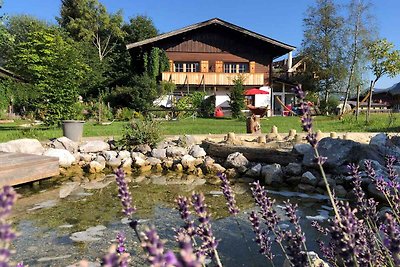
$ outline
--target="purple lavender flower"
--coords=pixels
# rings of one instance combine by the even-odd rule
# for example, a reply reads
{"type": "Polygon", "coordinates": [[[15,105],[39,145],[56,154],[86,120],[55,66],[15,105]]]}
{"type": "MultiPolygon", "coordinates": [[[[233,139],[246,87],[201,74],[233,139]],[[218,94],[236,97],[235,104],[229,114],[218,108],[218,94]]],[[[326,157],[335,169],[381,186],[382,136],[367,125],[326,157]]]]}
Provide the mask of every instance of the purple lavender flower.
{"type": "Polygon", "coordinates": [[[180,250],[179,255],[180,255],[179,260],[184,267],[201,267],[204,262],[204,257],[200,254],[201,255],[196,255],[193,250],[193,246],[192,245],[190,236],[186,234],[182,233],[178,233],[178,234],[177,238],[180,250]]]}
{"type": "Polygon", "coordinates": [[[230,214],[234,215],[236,216],[239,212],[239,208],[237,207],[234,193],[230,185],[229,181],[226,176],[226,174],[221,173],[217,175],[221,180],[222,181],[221,188],[224,195],[227,201],[228,211],[229,209],[230,214]]]}
{"type": "Polygon", "coordinates": [[[198,215],[200,224],[197,229],[197,233],[203,242],[201,246],[202,251],[210,256],[219,257],[216,253],[217,245],[218,247],[218,242],[213,234],[210,222],[210,216],[207,211],[207,206],[205,203],[205,199],[202,193],[196,194],[198,193],[192,193],[192,204],[194,209],[198,215]]]}
{"type": "Polygon", "coordinates": [[[171,251],[164,252],[164,243],[160,239],[154,227],[148,229],[142,234],[143,236],[142,246],[147,253],[147,259],[151,266],[157,267],[166,266],[180,266],[176,257],[174,253],[171,251]]]}
{"type": "Polygon", "coordinates": [[[292,263],[296,266],[307,266],[307,251],[304,251],[303,249],[305,241],[305,237],[303,232],[299,223],[299,218],[296,214],[297,204],[293,205],[289,200],[284,202],[285,206],[284,208],[286,215],[289,219],[289,220],[294,226],[294,231],[289,230],[285,232],[287,243],[288,243],[287,247],[288,255],[292,263]]]}
{"type": "Polygon", "coordinates": [[[125,241],[126,239],[123,233],[121,232],[120,231],[117,235],[116,240],[117,238],[118,245],[116,250],[119,255],[120,255],[126,252],[125,241]]]}
{"type": "Polygon", "coordinates": [[[386,214],[386,223],[384,229],[383,227],[384,236],[385,234],[384,243],[385,247],[387,247],[391,254],[396,267],[397,266],[400,266],[400,225],[396,221],[391,214],[387,213],[386,214]]]}
{"type": "Polygon", "coordinates": [[[260,228],[260,221],[257,215],[254,211],[252,211],[249,217],[253,230],[253,231],[256,235],[256,237],[255,241],[259,244],[260,248],[259,252],[272,262],[272,259],[276,256],[272,254],[271,247],[272,243],[268,235],[269,235],[269,230],[265,231],[260,228]]]}
{"type": "Polygon", "coordinates": [[[11,253],[8,248],[9,248],[11,242],[16,238],[16,234],[12,229],[10,224],[6,220],[9,215],[14,204],[17,198],[17,195],[12,187],[8,186],[4,186],[0,192],[0,242],[0,266],[8,267],[8,263],[11,253]]]}
{"type": "Polygon", "coordinates": [[[257,205],[260,207],[261,211],[262,218],[264,219],[267,226],[269,230],[275,232],[275,229],[279,222],[279,218],[276,211],[273,207],[274,202],[276,201],[268,197],[267,198],[266,192],[264,187],[260,185],[259,181],[256,181],[251,188],[252,193],[257,205]]]}
{"type": "Polygon", "coordinates": [[[102,260],[101,266],[108,267],[120,267],[119,260],[119,256],[113,251],[105,255],[102,260]]]}
{"type": "Polygon", "coordinates": [[[16,266],[17,267],[24,267],[24,266],[23,262],[18,262],[16,266]]]}
{"type": "Polygon", "coordinates": [[[178,206],[178,210],[180,214],[181,218],[185,223],[184,229],[190,237],[194,236],[195,232],[194,221],[190,219],[190,215],[191,213],[189,210],[189,202],[187,198],[182,196],[178,196],[178,197],[176,200],[176,202],[178,206]]]}
{"type": "Polygon", "coordinates": [[[365,160],[364,164],[366,169],[366,171],[369,177],[374,180],[376,179],[376,173],[373,167],[372,166],[372,162],[369,160],[365,160]]]}
{"type": "Polygon", "coordinates": [[[397,177],[397,176],[396,172],[394,168],[394,164],[395,164],[397,160],[395,156],[389,155],[386,158],[386,166],[388,170],[389,173],[388,178],[392,181],[394,181],[397,177]]]}
{"type": "Polygon", "coordinates": [[[129,187],[125,179],[125,174],[123,170],[119,169],[115,172],[116,176],[116,180],[118,187],[118,197],[120,198],[123,208],[123,212],[127,217],[131,217],[134,212],[136,211],[136,207],[132,205],[132,199],[130,191],[129,192],[129,187]]]}

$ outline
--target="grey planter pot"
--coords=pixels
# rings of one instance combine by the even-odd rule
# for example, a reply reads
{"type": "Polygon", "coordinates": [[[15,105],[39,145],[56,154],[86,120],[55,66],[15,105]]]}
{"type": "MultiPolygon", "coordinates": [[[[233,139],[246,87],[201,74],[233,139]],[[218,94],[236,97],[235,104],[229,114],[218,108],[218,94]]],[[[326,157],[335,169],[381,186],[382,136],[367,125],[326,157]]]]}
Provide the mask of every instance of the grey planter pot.
{"type": "Polygon", "coordinates": [[[76,120],[64,120],[63,122],[62,120],[62,125],[63,135],[71,140],[76,142],[80,142],[82,138],[83,134],[83,131],[84,121],[76,120]]]}

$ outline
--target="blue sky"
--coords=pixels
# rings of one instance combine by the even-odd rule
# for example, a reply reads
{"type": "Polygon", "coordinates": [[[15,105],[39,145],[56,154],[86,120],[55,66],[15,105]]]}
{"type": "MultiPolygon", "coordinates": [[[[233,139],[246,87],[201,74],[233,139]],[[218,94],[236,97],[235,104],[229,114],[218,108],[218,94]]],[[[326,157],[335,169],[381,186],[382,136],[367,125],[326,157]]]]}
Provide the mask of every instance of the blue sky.
{"type": "MultiPolygon", "coordinates": [[[[157,28],[162,32],[166,32],[212,18],[217,17],[240,26],[300,48],[302,38],[302,20],[308,6],[314,3],[314,0],[249,0],[245,1],[233,0],[206,0],[194,1],[188,0],[184,1],[172,0],[167,1],[157,0],[144,0],[140,1],[134,0],[99,0],[106,6],[109,11],[114,12],[122,8],[125,19],[138,15],[146,15],[152,18],[157,28]]],[[[395,44],[396,49],[400,49],[400,35],[398,10],[400,10],[400,0],[372,0],[374,14],[380,37],[387,39],[395,44]]],[[[1,12],[8,15],[23,14],[29,14],[55,23],[54,17],[58,16],[61,0],[4,0],[4,5],[1,12]]],[[[400,75],[393,79],[383,78],[377,84],[377,88],[386,88],[400,81],[400,75]]],[[[336,0],[337,4],[345,4],[347,0],[336,0]]]]}

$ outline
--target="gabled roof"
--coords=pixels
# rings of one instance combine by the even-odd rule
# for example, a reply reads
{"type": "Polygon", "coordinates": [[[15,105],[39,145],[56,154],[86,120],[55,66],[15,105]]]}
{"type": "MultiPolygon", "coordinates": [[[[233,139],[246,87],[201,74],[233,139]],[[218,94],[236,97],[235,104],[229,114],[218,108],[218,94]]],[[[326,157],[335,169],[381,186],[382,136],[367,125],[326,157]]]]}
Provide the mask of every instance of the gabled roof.
{"type": "Polygon", "coordinates": [[[291,51],[295,49],[296,47],[286,44],[276,40],[254,32],[217,18],[214,18],[209,20],[195,24],[173,31],[151,38],[145,40],[129,44],[125,46],[128,50],[132,48],[138,47],[158,41],[171,37],[207,26],[215,24],[224,26],[225,27],[242,33],[265,42],[282,48],[291,51]]]}
{"type": "Polygon", "coordinates": [[[1,67],[0,68],[0,77],[4,77],[11,78],[18,81],[26,82],[26,79],[25,79],[18,75],[12,72],[1,67]]]}

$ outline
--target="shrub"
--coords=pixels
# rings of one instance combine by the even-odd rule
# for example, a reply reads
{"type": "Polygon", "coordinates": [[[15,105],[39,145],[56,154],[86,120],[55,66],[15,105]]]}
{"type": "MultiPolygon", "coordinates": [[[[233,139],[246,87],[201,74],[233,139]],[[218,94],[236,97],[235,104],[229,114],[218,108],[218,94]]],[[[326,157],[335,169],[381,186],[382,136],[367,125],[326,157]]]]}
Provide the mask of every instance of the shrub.
{"type": "Polygon", "coordinates": [[[244,88],[243,85],[244,81],[244,77],[242,76],[237,76],[233,81],[234,86],[230,95],[230,100],[229,102],[231,107],[232,115],[233,118],[239,118],[244,115],[240,111],[244,109],[245,105],[244,100],[245,102],[245,99],[243,93],[244,88]]]}
{"type": "Polygon", "coordinates": [[[115,115],[115,119],[122,121],[130,121],[134,116],[134,111],[126,107],[117,109],[115,115]]]}
{"type": "Polygon", "coordinates": [[[215,99],[216,99],[215,95],[212,95],[203,100],[200,106],[200,116],[203,117],[213,117],[214,112],[215,108],[215,99]]]}
{"type": "Polygon", "coordinates": [[[118,141],[123,147],[127,148],[131,148],[137,145],[143,144],[147,144],[153,147],[159,142],[161,138],[159,126],[159,123],[149,118],[143,119],[134,119],[130,124],[125,127],[122,139],[118,141]]]}

